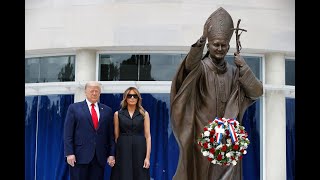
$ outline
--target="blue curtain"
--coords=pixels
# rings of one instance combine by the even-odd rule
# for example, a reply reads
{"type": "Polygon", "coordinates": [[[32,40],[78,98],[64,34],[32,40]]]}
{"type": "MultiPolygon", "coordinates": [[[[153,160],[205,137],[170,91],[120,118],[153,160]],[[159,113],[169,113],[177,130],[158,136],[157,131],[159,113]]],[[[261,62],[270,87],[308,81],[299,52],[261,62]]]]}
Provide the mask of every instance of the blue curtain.
{"type": "Polygon", "coordinates": [[[63,126],[66,113],[68,107],[73,101],[73,95],[53,95],[49,96],[25,97],[26,110],[26,114],[32,114],[27,116],[26,117],[25,122],[32,122],[25,125],[25,133],[26,157],[25,162],[26,168],[25,180],[67,180],[68,178],[68,170],[63,153],[63,126]],[[31,106],[32,104],[32,108],[28,108],[31,106]]]}
{"type": "MultiPolygon", "coordinates": [[[[64,120],[68,106],[74,101],[73,95],[52,95],[48,96],[29,96],[25,97],[25,179],[28,180],[44,180],[69,180],[68,168],[63,155],[63,128],[64,120]]],[[[154,94],[142,94],[143,99],[142,104],[146,110],[150,113],[151,125],[152,146],[150,171],[152,179],[157,180],[171,180],[175,172],[177,166],[179,155],[179,148],[177,144],[170,125],[169,109],[170,109],[170,93],[156,93],[154,94]]],[[[259,101],[250,106],[244,116],[243,123],[249,135],[250,143],[247,154],[243,158],[243,179],[250,180],[260,179],[260,121],[260,110],[259,101]]],[[[119,110],[122,98],[122,94],[101,94],[100,102],[110,106],[114,112],[119,110]]],[[[110,175],[110,168],[106,165],[105,173],[106,177],[105,180],[108,180],[110,175]]]]}
{"type": "Polygon", "coordinates": [[[25,178],[26,180],[30,180],[35,179],[35,171],[36,143],[36,139],[37,119],[37,114],[38,96],[34,96],[30,97],[25,97],[25,178]]]}
{"type": "Polygon", "coordinates": [[[287,180],[294,180],[295,178],[295,99],[293,98],[286,98],[286,160],[287,176],[287,180]]]}
{"type": "Polygon", "coordinates": [[[247,153],[243,157],[242,163],[243,167],[242,171],[243,173],[243,179],[246,180],[256,180],[260,179],[260,125],[260,100],[258,100],[249,107],[248,108],[244,114],[242,123],[246,130],[248,134],[248,137],[250,141],[250,143],[247,149],[247,153]]]}

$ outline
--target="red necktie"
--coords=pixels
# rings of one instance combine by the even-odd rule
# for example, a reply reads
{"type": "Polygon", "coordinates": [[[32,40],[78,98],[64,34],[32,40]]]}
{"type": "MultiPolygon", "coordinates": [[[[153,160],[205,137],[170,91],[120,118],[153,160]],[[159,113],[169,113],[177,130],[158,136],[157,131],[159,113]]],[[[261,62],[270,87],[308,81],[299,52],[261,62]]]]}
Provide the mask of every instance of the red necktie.
{"type": "Polygon", "coordinates": [[[95,128],[96,130],[98,126],[98,117],[94,107],[94,104],[91,104],[91,112],[93,124],[95,128]]]}

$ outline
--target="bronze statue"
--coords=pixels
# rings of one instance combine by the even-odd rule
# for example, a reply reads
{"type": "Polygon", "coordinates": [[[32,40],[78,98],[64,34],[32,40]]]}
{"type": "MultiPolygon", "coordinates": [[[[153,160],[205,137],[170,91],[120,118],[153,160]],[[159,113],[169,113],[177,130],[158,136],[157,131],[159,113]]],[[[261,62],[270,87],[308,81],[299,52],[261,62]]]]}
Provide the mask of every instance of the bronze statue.
{"type": "Polygon", "coordinates": [[[243,115],[247,107],[263,94],[263,88],[262,84],[255,76],[240,54],[240,49],[234,53],[236,66],[231,65],[226,62],[224,58],[230,47],[229,43],[235,29],[230,15],[226,10],[220,7],[210,15],[204,26],[203,34],[199,40],[191,46],[190,51],[181,64],[172,82],[171,91],[171,119],[172,129],[179,146],[179,162],[173,180],[238,180],[242,179],[241,170],[241,162],[234,166],[223,166],[212,164],[204,157],[200,151],[200,147],[196,142],[198,137],[202,131],[204,126],[216,117],[235,118],[241,123],[243,115]],[[208,38],[207,48],[209,49],[203,57],[203,50],[208,38]]]}

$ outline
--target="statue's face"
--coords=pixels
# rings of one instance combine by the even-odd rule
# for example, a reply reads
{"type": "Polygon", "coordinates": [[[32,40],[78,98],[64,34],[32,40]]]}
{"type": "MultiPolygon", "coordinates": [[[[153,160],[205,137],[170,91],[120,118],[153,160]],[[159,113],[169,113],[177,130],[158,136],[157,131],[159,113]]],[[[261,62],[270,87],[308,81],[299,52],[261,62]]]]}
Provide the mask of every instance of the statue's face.
{"type": "Polygon", "coordinates": [[[224,39],[213,39],[208,42],[207,46],[210,53],[211,58],[215,59],[215,60],[219,61],[223,60],[225,56],[228,52],[230,46],[228,41],[224,39]]]}

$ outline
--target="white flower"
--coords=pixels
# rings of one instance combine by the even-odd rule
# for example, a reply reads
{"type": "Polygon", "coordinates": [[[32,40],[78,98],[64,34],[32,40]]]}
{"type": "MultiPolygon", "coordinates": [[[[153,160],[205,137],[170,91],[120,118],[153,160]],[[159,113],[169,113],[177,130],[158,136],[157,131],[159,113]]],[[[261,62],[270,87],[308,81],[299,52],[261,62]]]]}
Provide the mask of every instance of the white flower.
{"type": "Polygon", "coordinates": [[[210,158],[214,158],[214,156],[211,152],[209,155],[210,158]]]}
{"type": "Polygon", "coordinates": [[[214,158],[211,162],[211,163],[216,164],[217,164],[217,162],[214,158]]]}
{"type": "Polygon", "coordinates": [[[236,165],[237,163],[234,159],[232,162],[233,165],[236,165]]]}
{"type": "Polygon", "coordinates": [[[228,157],[228,159],[231,155],[231,152],[227,152],[229,153],[226,153],[226,157],[228,157]]]}
{"type": "Polygon", "coordinates": [[[247,152],[248,151],[244,150],[243,154],[246,154],[247,152]]]}
{"type": "Polygon", "coordinates": [[[221,149],[222,148],[222,144],[220,144],[215,148],[217,149],[221,149]]]}
{"type": "Polygon", "coordinates": [[[204,136],[207,136],[205,137],[210,136],[210,132],[209,131],[205,131],[204,134],[204,136]]]}
{"type": "Polygon", "coordinates": [[[231,144],[231,139],[229,138],[226,140],[228,144],[231,144]]]}
{"type": "Polygon", "coordinates": [[[209,155],[209,152],[208,151],[203,151],[202,153],[204,157],[205,155],[205,157],[209,155]]]}
{"type": "Polygon", "coordinates": [[[208,143],[208,149],[211,149],[212,145],[211,147],[211,143],[208,143]]]}

